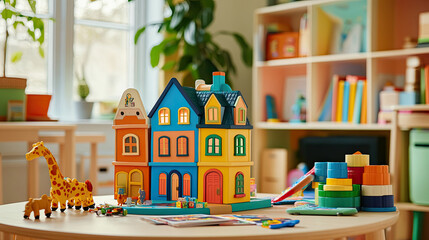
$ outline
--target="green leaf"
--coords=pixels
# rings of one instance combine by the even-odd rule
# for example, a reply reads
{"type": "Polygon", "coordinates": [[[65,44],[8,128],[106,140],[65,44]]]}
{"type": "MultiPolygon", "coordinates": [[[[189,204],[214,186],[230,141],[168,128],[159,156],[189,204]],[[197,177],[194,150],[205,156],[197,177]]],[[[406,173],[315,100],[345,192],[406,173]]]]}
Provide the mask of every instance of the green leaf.
{"type": "Polygon", "coordinates": [[[14,63],[15,63],[21,60],[23,53],[22,51],[18,51],[14,53],[11,57],[11,62],[14,63]]]}
{"type": "Polygon", "coordinates": [[[36,0],[28,0],[28,2],[30,6],[33,13],[36,13],[36,0]]]}
{"type": "Polygon", "coordinates": [[[204,28],[205,28],[210,25],[213,20],[214,5],[214,1],[212,0],[201,0],[202,8],[200,19],[201,21],[201,27],[204,28]]]}
{"type": "Polygon", "coordinates": [[[151,66],[154,67],[158,65],[159,64],[160,56],[162,52],[163,48],[163,43],[159,43],[161,44],[154,46],[151,50],[150,54],[151,62],[151,66]]]}
{"type": "Polygon", "coordinates": [[[146,27],[145,25],[144,27],[143,27],[138,30],[137,31],[134,38],[134,42],[136,45],[141,34],[145,31],[146,27]]]}
{"type": "Polygon", "coordinates": [[[12,0],[10,3],[11,6],[15,8],[17,3],[17,0],[12,0]]]}
{"type": "Polygon", "coordinates": [[[44,40],[44,23],[40,18],[34,17],[33,19],[32,17],[33,27],[34,25],[34,30],[39,29],[40,31],[40,35],[38,39],[36,40],[41,44],[39,45],[43,44],[44,40]]]}
{"type": "Polygon", "coordinates": [[[1,13],[3,19],[6,19],[4,20],[11,18],[15,13],[15,12],[9,9],[5,8],[1,13]]]}
{"type": "Polygon", "coordinates": [[[184,70],[188,68],[188,65],[192,63],[193,57],[190,55],[185,55],[180,58],[178,67],[177,71],[179,71],[179,72],[184,70]]]}
{"type": "Polygon", "coordinates": [[[42,58],[46,57],[45,56],[43,47],[39,46],[38,50],[39,48],[39,53],[42,58]]]}
{"type": "Polygon", "coordinates": [[[210,59],[205,59],[205,60],[201,62],[202,63],[198,65],[197,70],[200,78],[205,79],[206,81],[211,79],[212,77],[212,73],[219,70],[213,63],[210,59]]]}
{"type": "Polygon", "coordinates": [[[185,15],[188,11],[189,10],[189,6],[187,2],[185,0],[184,2],[177,4],[174,8],[174,10],[170,24],[170,28],[175,29],[180,24],[183,19],[185,15]]]}
{"type": "Polygon", "coordinates": [[[171,61],[166,62],[162,68],[162,70],[167,71],[171,70],[172,69],[173,69],[177,62],[173,60],[169,60],[171,61]]]}
{"type": "Polygon", "coordinates": [[[253,59],[252,49],[248,43],[246,41],[243,36],[237,33],[233,33],[225,31],[221,31],[220,34],[229,35],[233,37],[239,45],[241,49],[242,54],[241,54],[243,62],[244,62],[246,66],[252,66],[252,57],[253,59]]]}
{"type": "Polygon", "coordinates": [[[31,29],[27,29],[28,34],[32,37],[33,41],[36,41],[35,36],[34,30],[33,32],[31,29]]]}
{"type": "Polygon", "coordinates": [[[23,25],[24,26],[25,26],[23,22],[21,21],[15,21],[13,24],[14,29],[16,29],[19,24],[23,25]]]}
{"type": "Polygon", "coordinates": [[[196,43],[196,25],[195,21],[192,21],[186,26],[184,34],[184,38],[186,42],[190,45],[195,45],[196,43]]]}
{"type": "Polygon", "coordinates": [[[180,40],[173,39],[175,40],[167,42],[166,42],[164,47],[163,52],[166,56],[169,56],[177,52],[180,40]]]}

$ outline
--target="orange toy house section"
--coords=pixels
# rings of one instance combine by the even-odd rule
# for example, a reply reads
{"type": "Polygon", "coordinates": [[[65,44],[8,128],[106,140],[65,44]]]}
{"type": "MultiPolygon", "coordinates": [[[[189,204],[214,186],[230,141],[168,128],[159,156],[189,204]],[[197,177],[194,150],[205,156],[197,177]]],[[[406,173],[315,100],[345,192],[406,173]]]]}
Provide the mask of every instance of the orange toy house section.
{"type": "Polygon", "coordinates": [[[153,132],[153,162],[195,162],[195,131],[178,131],[174,132],[168,131],[162,131],[158,132],[153,132]],[[159,156],[159,138],[164,136],[169,138],[170,144],[170,152],[169,156],[159,156]],[[178,153],[177,139],[182,136],[188,138],[188,152],[187,156],[182,156],[184,155],[179,156],[178,153]]]}
{"type": "Polygon", "coordinates": [[[134,198],[139,196],[138,189],[142,187],[145,191],[146,195],[145,200],[150,200],[150,168],[147,166],[138,166],[126,164],[127,165],[121,165],[124,163],[114,162],[115,167],[114,190],[114,199],[117,199],[118,173],[122,174],[126,173],[126,186],[127,196],[134,198]],[[141,172],[142,176],[139,174],[133,175],[129,175],[134,171],[132,170],[137,170],[141,172]]]}
{"type": "Polygon", "coordinates": [[[149,153],[148,144],[149,146],[148,139],[148,128],[139,128],[125,129],[118,128],[120,129],[116,129],[116,154],[115,152],[116,157],[116,161],[121,162],[141,162],[146,164],[147,167],[149,153]],[[123,152],[123,140],[124,136],[129,135],[127,134],[132,134],[138,137],[138,155],[124,155],[123,152]]]}

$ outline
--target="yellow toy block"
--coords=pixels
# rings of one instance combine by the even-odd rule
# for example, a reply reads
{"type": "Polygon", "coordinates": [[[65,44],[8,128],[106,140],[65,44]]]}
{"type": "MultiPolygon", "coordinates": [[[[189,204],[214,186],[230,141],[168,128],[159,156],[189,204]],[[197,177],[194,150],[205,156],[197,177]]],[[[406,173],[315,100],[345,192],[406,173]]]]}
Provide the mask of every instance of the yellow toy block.
{"type": "Polygon", "coordinates": [[[352,186],[352,179],[347,179],[349,178],[344,179],[336,178],[327,178],[326,181],[326,185],[330,185],[347,186],[352,186]]]}
{"type": "Polygon", "coordinates": [[[312,182],[312,188],[314,189],[318,189],[319,183],[320,182],[312,182]]]}
{"type": "Polygon", "coordinates": [[[182,203],[179,201],[176,202],[176,207],[178,208],[182,208],[182,203]]]}
{"type": "Polygon", "coordinates": [[[353,189],[351,185],[349,186],[333,185],[324,185],[324,191],[352,191],[353,189]]]}
{"type": "Polygon", "coordinates": [[[346,155],[345,160],[346,158],[347,166],[350,167],[363,167],[369,165],[369,155],[367,154],[361,154],[358,150],[357,152],[351,155],[346,155]]]}

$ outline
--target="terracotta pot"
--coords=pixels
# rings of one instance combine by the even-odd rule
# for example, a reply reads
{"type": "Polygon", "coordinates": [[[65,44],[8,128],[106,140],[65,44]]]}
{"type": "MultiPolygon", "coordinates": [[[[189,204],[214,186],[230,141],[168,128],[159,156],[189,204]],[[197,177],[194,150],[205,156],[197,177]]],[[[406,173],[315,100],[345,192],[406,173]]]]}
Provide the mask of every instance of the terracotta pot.
{"type": "Polygon", "coordinates": [[[53,95],[43,94],[28,94],[26,95],[27,99],[27,108],[26,113],[27,121],[36,120],[47,120],[49,119],[48,114],[49,107],[52,96],[53,95]]]}

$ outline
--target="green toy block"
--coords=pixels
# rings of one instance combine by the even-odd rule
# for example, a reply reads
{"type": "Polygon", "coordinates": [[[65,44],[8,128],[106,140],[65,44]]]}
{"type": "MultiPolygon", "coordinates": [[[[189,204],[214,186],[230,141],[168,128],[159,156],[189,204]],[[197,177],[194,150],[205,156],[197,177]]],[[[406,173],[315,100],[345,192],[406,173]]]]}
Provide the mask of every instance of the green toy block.
{"type": "Polygon", "coordinates": [[[319,207],[338,208],[359,208],[360,206],[360,197],[346,197],[342,198],[324,197],[320,197],[319,195],[319,207]]]}
{"type": "Polygon", "coordinates": [[[320,186],[318,191],[319,197],[327,197],[340,198],[359,197],[361,193],[360,189],[360,185],[356,184],[353,184],[353,190],[351,191],[324,191],[323,188],[320,191],[320,186]]]}

